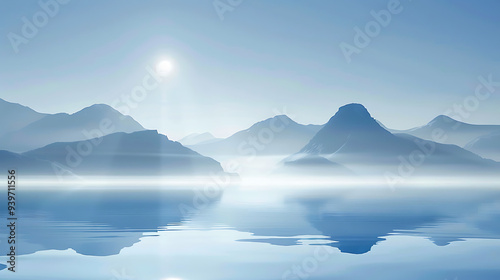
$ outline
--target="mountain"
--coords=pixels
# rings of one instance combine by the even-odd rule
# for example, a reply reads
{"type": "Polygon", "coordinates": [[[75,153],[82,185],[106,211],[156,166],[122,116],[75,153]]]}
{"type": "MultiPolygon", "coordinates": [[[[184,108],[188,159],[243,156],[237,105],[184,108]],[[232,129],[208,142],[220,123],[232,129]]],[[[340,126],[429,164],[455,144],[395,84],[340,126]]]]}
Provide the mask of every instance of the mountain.
{"type": "Polygon", "coordinates": [[[475,153],[485,158],[492,159],[500,162],[500,130],[480,137],[473,140],[466,145],[464,148],[475,153]]]}
{"type": "Polygon", "coordinates": [[[349,153],[362,153],[367,151],[379,153],[391,152],[395,149],[394,143],[399,140],[389,132],[381,127],[362,105],[358,104],[350,104],[340,108],[339,110],[315,136],[311,140],[307,145],[300,150],[301,153],[316,154],[349,153]]]}
{"type": "Polygon", "coordinates": [[[214,137],[211,133],[207,132],[204,133],[195,133],[188,135],[177,142],[179,142],[186,146],[193,145],[211,143],[222,139],[214,137]]]}
{"type": "Polygon", "coordinates": [[[444,115],[440,115],[424,126],[407,130],[398,131],[396,132],[409,134],[420,138],[445,144],[454,144],[463,147],[476,138],[485,135],[489,134],[495,131],[500,131],[500,125],[476,125],[464,123],[444,115]]]}
{"type": "Polygon", "coordinates": [[[406,132],[409,130],[401,130],[393,129],[389,128],[382,123],[382,122],[375,119],[378,124],[384,129],[394,134],[403,133],[407,134],[406,132]]]}
{"type": "Polygon", "coordinates": [[[46,115],[39,119],[15,131],[12,131],[0,137],[0,149],[3,149],[16,152],[22,152],[41,147],[56,142],[64,142],[84,140],[117,132],[128,132],[126,133],[145,130],[142,126],[129,116],[125,116],[109,106],[102,104],[98,104],[85,108],[73,114],[60,113],[58,114],[46,115]]]}
{"type": "Polygon", "coordinates": [[[35,175],[49,175],[54,174],[53,168],[50,162],[36,159],[28,157],[23,155],[1,150],[0,153],[0,168],[5,171],[15,169],[16,173],[24,175],[28,174],[35,175]]]}
{"type": "Polygon", "coordinates": [[[46,116],[46,114],[39,113],[35,111],[30,108],[19,104],[13,103],[8,102],[0,98],[0,137],[6,134],[19,129],[33,122],[37,121],[46,116]]]}
{"type": "Polygon", "coordinates": [[[78,175],[201,175],[208,175],[223,171],[219,163],[211,158],[205,157],[183,146],[177,142],[170,141],[167,136],[160,134],[156,131],[138,131],[140,132],[127,133],[121,132],[108,135],[101,138],[96,138],[84,141],[60,143],[54,143],[44,147],[24,153],[23,155],[32,158],[49,161],[68,168],[78,175]]]}
{"type": "Polygon", "coordinates": [[[214,157],[227,155],[232,156],[278,155],[287,155],[296,151],[308,142],[321,127],[318,125],[303,125],[297,123],[285,115],[279,115],[254,124],[246,130],[240,131],[227,138],[210,143],[203,143],[196,145],[188,146],[192,149],[202,154],[214,157]]]}
{"type": "Polygon", "coordinates": [[[364,106],[357,104],[350,104],[341,107],[338,111],[318,133],[296,154],[284,160],[289,163],[305,155],[321,156],[332,162],[340,164],[356,172],[365,173],[378,173],[396,169],[403,164],[408,164],[415,169],[423,170],[438,173],[444,168],[451,168],[455,171],[462,170],[474,172],[479,171],[490,171],[498,167],[497,163],[482,158],[457,146],[441,144],[425,140],[406,134],[393,134],[381,127],[378,123],[369,113],[364,106]]]}
{"type": "Polygon", "coordinates": [[[303,176],[322,176],[326,175],[331,176],[352,176],[356,174],[344,166],[340,164],[331,161],[321,156],[303,154],[299,154],[288,158],[281,162],[280,163],[273,173],[275,175],[284,175],[291,174],[303,176]]]}

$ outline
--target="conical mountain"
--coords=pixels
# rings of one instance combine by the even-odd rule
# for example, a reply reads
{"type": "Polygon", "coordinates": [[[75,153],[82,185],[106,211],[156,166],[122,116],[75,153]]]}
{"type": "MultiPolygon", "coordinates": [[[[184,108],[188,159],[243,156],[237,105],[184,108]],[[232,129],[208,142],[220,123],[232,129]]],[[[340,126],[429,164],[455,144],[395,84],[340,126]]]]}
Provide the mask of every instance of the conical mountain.
{"type": "Polygon", "coordinates": [[[487,171],[498,170],[498,164],[493,161],[484,159],[471,152],[454,145],[446,145],[422,139],[406,134],[393,134],[383,128],[379,124],[361,104],[349,104],[341,107],[338,111],[318,133],[297,153],[285,159],[286,163],[300,160],[306,156],[320,156],[360,173],[374,173],[379,174],[389,172],[401,172],[402,166],[412,172],[417,171],[425,172],[443,173],[460,170],[467,172],[487,171]]]}
{"type": "Polygon", "coordinates": [[[363,105],[359,104],[349,104],[340,108],[338,111],[316,135],[311,140],[299,153],[318,154],[355,154],[366,153],[385,154],[390,153],[392,154],[401,152],[410,147],[408,143],[406,143],[380,126],[378,122],[374,119],[363,105]]]}

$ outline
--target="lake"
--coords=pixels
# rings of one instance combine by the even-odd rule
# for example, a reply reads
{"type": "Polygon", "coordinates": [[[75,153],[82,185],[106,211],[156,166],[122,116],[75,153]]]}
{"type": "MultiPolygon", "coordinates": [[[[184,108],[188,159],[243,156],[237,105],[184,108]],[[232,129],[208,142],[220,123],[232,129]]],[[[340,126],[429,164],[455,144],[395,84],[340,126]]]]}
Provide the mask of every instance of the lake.
{"type": "MultiPolygon", "coordinates": [[[[257,186],[241,183],[219,190],[208,190],[198,186],[160,187],[141,190],[141,185],[134,188],[68,188],[19,190],[17,194],[17,261],[15,274],[7,270],[7,231],[1,229],[0,279],[116,279],[179,280],[218,279],[434,279],[500,279],[500,186],[405,186],[390,188],[384,185],[360,186],[317,186],[313,183],[293,186],[261,184],[257,186]]],[[[2,194],[0,203],[1,209],[6,209],[6,196],[2,194]]],[[[0,211],[0,218],[7,224],[7,211],[0,211]]]]}

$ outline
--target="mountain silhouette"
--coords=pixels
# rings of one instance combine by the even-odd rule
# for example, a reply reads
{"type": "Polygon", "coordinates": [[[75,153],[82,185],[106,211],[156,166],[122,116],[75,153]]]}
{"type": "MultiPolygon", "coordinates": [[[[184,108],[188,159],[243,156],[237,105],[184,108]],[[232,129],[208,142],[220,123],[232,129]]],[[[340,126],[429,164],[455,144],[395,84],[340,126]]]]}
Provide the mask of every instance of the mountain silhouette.
{"type": "Polygon", "coordinates": [[[189,147],[202,154],[216,157],[221,155],[240,156],[269,155],[287,155],[294,152],[308,142],[311,138],[322,126],[316,125],[305,125],[299,124],[285,115],[279,115],[254,124],[246,130],[240,131],[227,138],[210,143],[203,143],[189,147]]]}
{"type": "Polygon", "coordinates": [[[379,172],[396,167],[402,163],[402,159],[409,161],[416,158],[421,161],[418,166],[427,167],[436,172],[430,167],[445,167],[462,168],[468,171],[474,171],[499,168],[493,161],[486,160],[457,146],[441,144],[425,140],[406,134],[393,134],[383,128],[379,124],[369,113],[365,107],[360,104],[349,104],[341,107],[338,111],[318,133],[296,154],[287,158],[285,162],[290,162],[303,155],[309,155],[322,156],[333,162],[341,164],[352,170],[374,171],[379,172]]]}
{"type": "Polygon", "coordinates": [[[188,135],[177,142],[179,142],[186,146],[192,145],[203,144],[209,143],[217,141],[222,139],[214,137],[211,133],[207,132],[204,133],[195,133],[188,135]]]}
{"type": "Polygon", "coordinates": [[[0,98],[0,137],[6,134],[14,131],[40,119],[48,115],[39,113],[35,111],[30,108],[19,104],[8,102],[0,98]]]}
{"type": "Polygon", "coordinates": [[[37,148],[56,142],[64,142],[84,140],[117,132],[128,132],[126,133],[145,130],[142,126],[129,116],[125,116],[109,106],[102,104],[97,104],[86,108],[73,114],[62,113],[50,115],[45,115],[37,120],[15,130],[7,133],[0,138],[0,148],[15,152],[23,152],[37,148]]]}
{"type": "Polygon", "coordinates": [[[50,162],[48,161],[36,159],[24,155],[13,153],[8,151],[0,150],[0,168],[3,170],[8,170],[15,169],[18,174],[43,175],[49,175],[54,173],[53,168],[50,162]]]}
{"type": "Polygon", "coordinates": [[[389,152],[393,153],[395,148],[394,144],[400,140],[383,128],[371,116],[364,106],[360,104],[350,104],[340,108],[339,110],[315,136],[311,140],[307,145],[300,150],[301,153],[316,154],[349,153],[362,153],[367,151],[380,153],[389,152]]]}
{"type": "Polygon", "coordinates": [[[167,136],[160,134],[156,131],[141,131],[130,133],[120,132],[84,141],[55,143],[24,153],[24,156],[53,162],[72,170],[76,175],[208,175],[223,171],[219,163],[211,158],[205,157],[183,146],[177,142],[170,141],[167,136]]]}
{"type": "Polygon", "coordinates": [[[423,126],[407,130],[391,131],[395,133],[405,133],[424,139],[445,144],[454,144],[463,147],[476,138],[496,131],[500,131],[500,125],[478,125],[470,124],[458,121],[448,116],[440,115],[427,124],[423,126]]]}
{"type": "Polygon", "coordinates": [[[500,162],[500,130],[483,136],[481,136],[473,140],[465,146],[465,150],[466,149],[475,153],[485,158],[492,159],[500,162]]]}
{"type": "Polygon", "coordinates": [[[323,157],[314,155],[303,154],[299,154],[287,158],[279,163],[279,165],[273,173],[275,175],[282,175],[291,174],[303,176],[326,176],[324,175],[333,176],[352,176],[356,175],[356,174],[344,166],[340,164],[331,161],[323,157]]]}

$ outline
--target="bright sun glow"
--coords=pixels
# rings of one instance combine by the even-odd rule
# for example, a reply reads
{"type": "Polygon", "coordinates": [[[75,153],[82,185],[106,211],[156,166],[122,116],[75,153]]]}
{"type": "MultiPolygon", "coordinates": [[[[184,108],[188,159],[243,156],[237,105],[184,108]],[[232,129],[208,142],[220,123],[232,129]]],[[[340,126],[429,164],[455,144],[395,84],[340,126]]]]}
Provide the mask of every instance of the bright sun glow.
{"type": "Polygon", "coordinates": [[[173,64],[171,61],[167,60],[162,60],[157,64],[156,69],[157,73],[162,76],[167,76],[172,72],[173,68],[173,64]]]}

